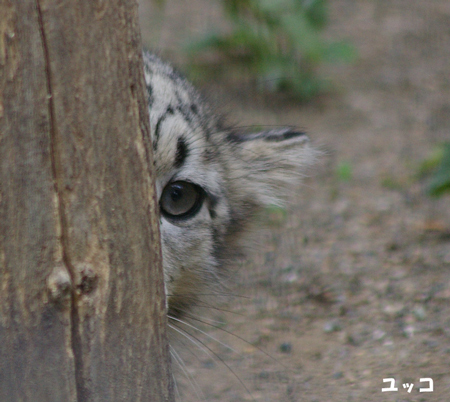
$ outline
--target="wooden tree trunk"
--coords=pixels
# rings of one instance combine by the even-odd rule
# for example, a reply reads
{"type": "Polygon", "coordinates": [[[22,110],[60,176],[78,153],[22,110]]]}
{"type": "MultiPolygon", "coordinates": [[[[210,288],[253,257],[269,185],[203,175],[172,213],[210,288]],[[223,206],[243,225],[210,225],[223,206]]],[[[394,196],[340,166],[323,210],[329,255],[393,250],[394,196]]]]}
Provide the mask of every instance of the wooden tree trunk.
{"type": "Polygon", "coordinates": [[[173,401],[168,359],[164,291],[156,210],[157,206],[153,183],[154,177],[144,88],[136,1],[130,0],[0,0],[0,401],[62,402],[75,401],[173,401]]]}

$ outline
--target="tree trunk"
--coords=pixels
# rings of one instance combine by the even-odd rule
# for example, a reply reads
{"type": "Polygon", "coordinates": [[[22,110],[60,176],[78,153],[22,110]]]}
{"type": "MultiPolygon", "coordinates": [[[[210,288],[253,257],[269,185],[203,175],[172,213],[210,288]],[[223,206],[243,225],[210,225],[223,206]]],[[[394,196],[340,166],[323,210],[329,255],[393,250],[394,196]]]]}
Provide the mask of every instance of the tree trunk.
{"type": "Polygon", "coordinates": [[[168,358],[163,278],[148,115],[145,97],[136,1],[130,0],[0,0],[0,401],[62,402],[71,401],[173,401],[168,358]]]}

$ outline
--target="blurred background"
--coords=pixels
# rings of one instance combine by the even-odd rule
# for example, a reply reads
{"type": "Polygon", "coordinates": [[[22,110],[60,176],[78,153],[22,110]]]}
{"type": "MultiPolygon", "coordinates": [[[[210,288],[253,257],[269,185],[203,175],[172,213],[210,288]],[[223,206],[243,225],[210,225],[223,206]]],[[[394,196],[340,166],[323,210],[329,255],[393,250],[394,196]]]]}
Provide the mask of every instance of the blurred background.
{"type": "Polygon", "coordinates": [[[269,230],[259,235],[259,245],[237,272],[237,280],[231,291],[237,296],[209,314],[212,324],[200,327],[221,343],[197,331],[191,333],[207,346],[208,353],[191,343],[176,346],[185,363],[174,364],[182,401],[445,401],[450,393],[450,4],[449,0],[331,0],[140,0],[140,17],[144,46],[176,64],[235,124],[259,128],[276,125],[294,125],[308,132],[314,144],[326,153],[321,162],[309,172],[292,209],[269,208],[264,219],[269,230]],[[387,377],[395,378],[398,392],[381,393],[387,377]],[[434,392],[419,392],[424,376],[434,379],[434,392]],[[403,383],[415,384],[410,394],[403,383]]]}

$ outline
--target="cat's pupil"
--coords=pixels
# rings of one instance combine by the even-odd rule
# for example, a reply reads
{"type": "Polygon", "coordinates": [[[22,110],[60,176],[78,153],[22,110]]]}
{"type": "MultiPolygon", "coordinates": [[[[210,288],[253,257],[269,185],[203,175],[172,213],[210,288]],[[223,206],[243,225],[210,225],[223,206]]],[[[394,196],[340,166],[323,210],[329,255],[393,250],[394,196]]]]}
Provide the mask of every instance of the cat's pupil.
{"type": "Polygon", "coordinates": [[[180,201],[183,197],[183,190],[179,187],[175,185],[174,186],[172,189],[171,198],[174,203],[176,203],[180,201]]]}

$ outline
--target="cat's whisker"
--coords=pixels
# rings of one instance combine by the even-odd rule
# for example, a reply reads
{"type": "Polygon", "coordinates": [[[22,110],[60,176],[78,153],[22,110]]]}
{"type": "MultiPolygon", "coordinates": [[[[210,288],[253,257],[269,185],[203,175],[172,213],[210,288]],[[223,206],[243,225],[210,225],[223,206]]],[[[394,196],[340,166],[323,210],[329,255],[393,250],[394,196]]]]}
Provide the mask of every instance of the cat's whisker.
{"type": "Polygon", "coordinates": [[[208,355],[208,357],[212,357],[204,347],[200,344],[195,341],[199,341],[198,340],[188,332],[174,325],[168,323],[168,327],[172,329],[181,335],[186,339],[187,339],[193,344],[198,347],[201,351],[208,355]]]}
{"type": "MultiPolygon", "coordinates": [[[[250,299],[251,299],[251,297],[237,294],[221,292],[205,293],[183,293],[181,292],[176,294],[176,296],[180,296],[196,298],[198,296],[226,296],[235,298],[250,299]]],[[[175,295],[168,294],[167,296],[170,297],[175,295]]]]}
{"type": "Polygon", "coordinates": [[[184,329],[182,329],[172,324],[168,324],[169,327],[184,335],[184,337],[188,339],[192,342],[203,351],[212,359],[216,359],[220,361],[239,382],[246,391],[250,397],[252,401],[256,402],[252,394],[248,388],[242,380],[237,374],[226,362],[223,358],[222,358],[201,340],[184,329]]]}
{"type": "MultiPolygon", "coordinates": [[[[245,315],[234,311],[211,305],[205,303],[203,299],[202,302],[191,302],[189,305],[190,307],[203,308],[227,313],[239,316],[243,316],[245,315]]],[[[184,313],[190,311],[190,308],[186,309],[182,309],[178,310],[184,313]]]]}
{"type": "Polygon", "coordinates": [[[177,351],[171,346],[170,347],[170,353],[171,355],[178,364],[180,368],[186,377],[196,394],[199,399],[205,401],[205,397],[203,393],[195,380],[189,372],[183,360],[179,355],[177,351]]]}
{"type": "Polygon", "coordinates": [[[207,324],[212,324],[220,326],[227,324],[223,321],[215,320],[213,319],[198,315],[191,312],[187,313],[186,312],[186,317],[193,319],[197,319],[200,322],[207,324]]]}
{"type": "MultiPolygon", "coordinates": [[[[178,388],[178,384],[175,375],[172,373],[173,382],[174,386],[175,393],[176,395],[176,399],[179,401],[181,401],[181,396],[180,392],[178,388]]],[[[172,357],[172,352],[171,355],[172,357]]]]}
{"type": "Polygon", "coordinates": [[[167,316],[170,320],[174,320],[195,330],[199,332],[207,337],[212,340],[228,349],[233,352],[237,354],[240,354],[230,346],[222,342],[213,336],[198,328],[184,321],[171,316],[167,316]]]}
{"type": "Polygon", "coordinates": [[[255,345],[251,342],[240,336],[220,326],[220,324],[224,324],[220,322],[219,321],[219,325],[215,325],[202,319],[197,318],[191,313],[185,315],[187,316],[187,317],[193,320],[197,321],[214,328],[223,332],[240,340],[246,344],[253,347],[262,353],[287,370],[289,370],[289,368],[283,364],[283,363],[267,352],[263,349],[255,345]]]}

